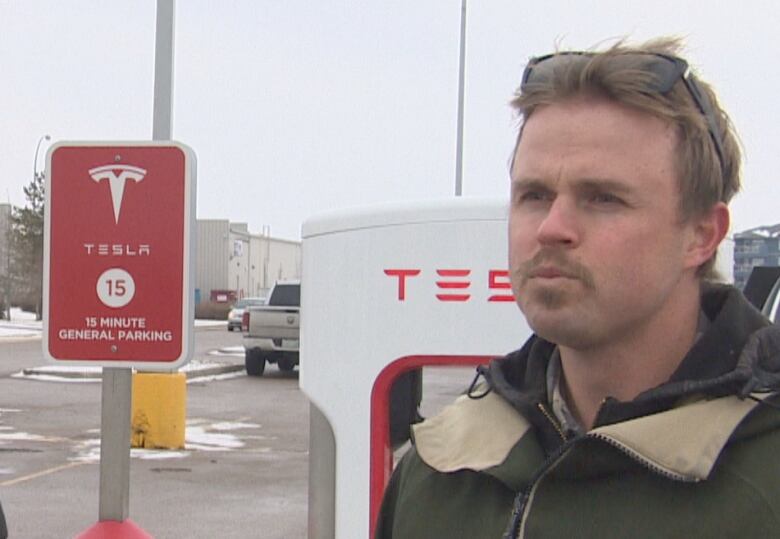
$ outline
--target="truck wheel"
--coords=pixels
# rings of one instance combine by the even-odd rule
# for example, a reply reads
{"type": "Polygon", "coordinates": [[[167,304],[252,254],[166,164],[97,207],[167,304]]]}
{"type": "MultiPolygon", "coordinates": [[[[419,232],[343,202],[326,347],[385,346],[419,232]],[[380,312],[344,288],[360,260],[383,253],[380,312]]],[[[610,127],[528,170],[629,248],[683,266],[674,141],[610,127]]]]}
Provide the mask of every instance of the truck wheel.
{"type": "Polygon", "coordinates": [[[296,363],[294,359],[287,357],[282,357],[277,360],[277,365],[281,371],[288,372],[293,370],[296,363]]]}
{"type": "Polygon", "coordinates": [[[266,360],[259,350],[252,349],[245,351],[245,365],[248,376],[262,376],[265,368],[266,360]]]}

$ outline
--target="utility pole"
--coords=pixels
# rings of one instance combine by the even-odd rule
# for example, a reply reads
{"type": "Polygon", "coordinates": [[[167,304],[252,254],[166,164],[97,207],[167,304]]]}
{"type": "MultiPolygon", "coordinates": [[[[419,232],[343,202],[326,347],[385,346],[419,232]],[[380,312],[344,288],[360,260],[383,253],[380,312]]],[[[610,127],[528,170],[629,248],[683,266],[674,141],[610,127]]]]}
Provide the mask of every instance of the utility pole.
{"type": "Polygon", "coordinates": [[[466,0],[462,0],[461,13],[460,38],[459,77],[457,132],[456,165],[455,196],[458,197],[462,196],[462,173],[463,151],[464,99],[465,73],[466,28],[466,0]]]}

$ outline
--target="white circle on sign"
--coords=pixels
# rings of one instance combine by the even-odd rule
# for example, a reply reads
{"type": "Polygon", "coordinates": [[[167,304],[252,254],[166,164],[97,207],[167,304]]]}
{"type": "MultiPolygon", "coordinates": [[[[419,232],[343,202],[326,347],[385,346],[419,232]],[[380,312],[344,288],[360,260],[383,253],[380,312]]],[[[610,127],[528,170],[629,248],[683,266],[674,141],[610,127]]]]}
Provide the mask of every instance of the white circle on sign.
{"type": "Polygon", "coordinates": [[[125,306],[133,299],[135,291],[135,285],[132,277],[126,270],[119,268],[112,268],[103,272],[98,279],[96,287],[97,294],[102,303],[108,307],[117,308],[125,306]]]}

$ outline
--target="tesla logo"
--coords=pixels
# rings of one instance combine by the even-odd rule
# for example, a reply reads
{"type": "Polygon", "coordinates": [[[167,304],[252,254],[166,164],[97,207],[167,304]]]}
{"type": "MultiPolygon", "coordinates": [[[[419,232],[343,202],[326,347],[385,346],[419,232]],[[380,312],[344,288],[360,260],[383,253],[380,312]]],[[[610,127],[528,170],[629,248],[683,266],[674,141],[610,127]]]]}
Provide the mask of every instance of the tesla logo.
{"type": "MultiPolygon", "coordinates": [[[[438,300],[444,302],[465,302],[470,300],[472,295],[470,292],[472,283],[470,269],[437,269],[436,274],[438,278],[435,283],[437,288],[435,296],[438,300]]],[[[505,270],[488,270],[487,288],[493,294],[488,297],[487,302],[514,302],[515,299],[511,291],[511,284],[509,280],[509,272],[505,270]]],[[[417,269],[385,269],[384,273],[388,276],[397,279],[397,301],[406,301],[407,291],[407,281],[420,275],[423,270],[417,269]]]]}
{"type": "Polygon", "coordinates": [[[96,183],[107,178],[109,183],[115,221],[118,225],[118,223],[126,180],[132,180],[136,182],[141,182],[146,174],[146,170],[139,167],[128,165],[106,165],[89,169],[89,174],[96,183]]]}

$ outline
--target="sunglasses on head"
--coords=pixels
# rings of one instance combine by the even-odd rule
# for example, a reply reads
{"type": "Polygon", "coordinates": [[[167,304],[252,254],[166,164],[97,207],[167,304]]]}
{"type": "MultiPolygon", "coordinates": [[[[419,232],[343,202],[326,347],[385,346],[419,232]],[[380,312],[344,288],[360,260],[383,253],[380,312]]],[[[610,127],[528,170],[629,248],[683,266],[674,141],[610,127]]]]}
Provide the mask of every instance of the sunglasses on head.
{"type": "MultiPolygon", "coordinates": [[[[687,62],[683,58],[656,53],[627,53],[614,56],[610,61],[626,63],[626,68],[641,70],[654,76],[647,83],[647,93],[666,94],[671,91],[677,81],[682,80],[694,102],[706,121],[709,133],[715,147],[722,169],[724,156],[723,143],[712,106],[706,95],[701,89],[687,62]]],[[[529,61],[523,73],[521,91],[529,90],[531,85],[548,82],[556,71],[575,64],[588,61],[595,54],[581,51],[555,53],[533,58],[529,61]]]]}

